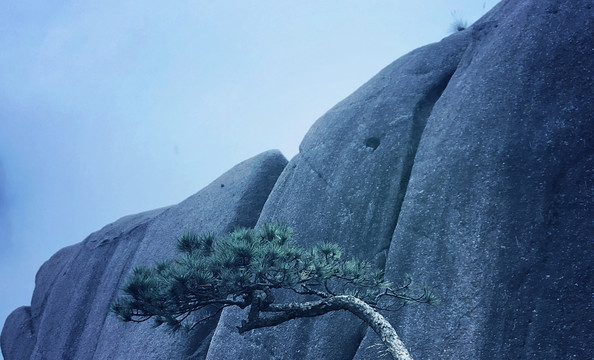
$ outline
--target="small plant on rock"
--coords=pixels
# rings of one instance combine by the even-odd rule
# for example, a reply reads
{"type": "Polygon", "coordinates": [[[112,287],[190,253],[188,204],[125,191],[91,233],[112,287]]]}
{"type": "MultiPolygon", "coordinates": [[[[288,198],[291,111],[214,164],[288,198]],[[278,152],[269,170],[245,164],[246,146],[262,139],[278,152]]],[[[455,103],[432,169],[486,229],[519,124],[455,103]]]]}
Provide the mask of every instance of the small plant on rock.
{"type": "Polygon", "coordinates": [[[450,32],[453,33],[464,31],[468,26],[468,22],[458,15],[456,11],[454,9],[451,14],[453,18],[453,22],[450,25],[450,32]]]}
{"type": "Polygon", "coordinates": [[[454,33],[458,32],[463,31],[468,27],[468,22],[465,20],[458,18],[457,18],[451,23],[450,28],[451,32],[454,33]]]}

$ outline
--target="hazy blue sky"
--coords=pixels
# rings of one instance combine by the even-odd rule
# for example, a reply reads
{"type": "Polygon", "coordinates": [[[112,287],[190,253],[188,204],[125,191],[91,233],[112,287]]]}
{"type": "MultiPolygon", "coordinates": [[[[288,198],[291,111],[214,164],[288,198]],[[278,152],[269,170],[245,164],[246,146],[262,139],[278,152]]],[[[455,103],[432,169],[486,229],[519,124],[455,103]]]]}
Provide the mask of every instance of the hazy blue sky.
{"type": "Polygon", "coordinates": [[[0,208],[0,325],[15,307],[29,304],[38,267],[60,248],[83,240],[87,235],[122,216],[176,203],[196,192],[238,162],[271,148],[279,148],[289,159],[297,153],[300,140],[318,117],[395,59],[415,48],[445,38],[456,15],[472,23],[498,1],[494,0],[460,0],[210,1],[105,0],[100,2],[63,0],[4,0],[0,2],[0,208]]]}

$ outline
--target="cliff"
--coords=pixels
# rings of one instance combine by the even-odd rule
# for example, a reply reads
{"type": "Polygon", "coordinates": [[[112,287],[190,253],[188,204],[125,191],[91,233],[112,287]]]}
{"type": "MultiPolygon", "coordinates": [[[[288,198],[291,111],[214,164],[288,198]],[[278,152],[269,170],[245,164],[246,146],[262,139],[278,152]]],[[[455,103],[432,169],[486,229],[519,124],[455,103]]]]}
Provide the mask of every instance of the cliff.
{"type": "Polygon", "coordinates": [[[504,0],[470,28],[407,54],[390,65],[319,119],[304,138],[298,155],[288,163],[278,152],[268,152],[240,164],[182,204],[121,219],[88,237],[84,242],[59,251],[39,271],[31,306],[19,308],[6,321],[0,341],[5,359],[176,359],[378,359],[377,337],[355,318],[339,312],[238,335],[236,327],[245,313],[229,309],[188,336],[173,336],[149,325],[125,324],[108,315],[108,306],[130,267],[173,255],[173,238],[187,230],[224,232],[238,225],[249,226],[276,220],[294,227],[298,241],[308,245],[325,240],[339,242],[349,254],[366,257],[385,268],[388,279],[400,283],[403,273],[410,272],[418,283],[431,283],[441,303],[436,306],[411,306],[387,315],[416,359],[487,359],[564,358],[589,359],[594,357],[591,296],[594,223],[594,78],[594,13],[592,0],[504,0]]]}

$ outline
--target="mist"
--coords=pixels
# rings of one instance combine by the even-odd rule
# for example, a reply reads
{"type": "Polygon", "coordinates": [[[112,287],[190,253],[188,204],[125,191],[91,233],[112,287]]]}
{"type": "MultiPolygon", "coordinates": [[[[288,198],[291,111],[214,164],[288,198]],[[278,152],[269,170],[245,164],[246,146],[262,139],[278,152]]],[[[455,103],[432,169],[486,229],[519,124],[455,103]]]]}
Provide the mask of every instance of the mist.
{"type": "Polygon", "coordinates": [[[0,160],[0,261],[2,261],[2,257],[6,256],[10,247],[10,225],[8,216],[8,212],[9,206],[6,191],[6,182],[2,163],[0,160]]]}

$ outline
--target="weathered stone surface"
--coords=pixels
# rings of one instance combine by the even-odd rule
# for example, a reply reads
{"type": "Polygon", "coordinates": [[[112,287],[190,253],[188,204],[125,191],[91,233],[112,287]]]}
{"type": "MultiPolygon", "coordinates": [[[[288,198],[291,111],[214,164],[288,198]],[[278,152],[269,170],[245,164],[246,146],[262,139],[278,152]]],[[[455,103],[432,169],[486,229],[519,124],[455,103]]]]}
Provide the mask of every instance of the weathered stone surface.
{"type": "MultiPolygon", "coordinates": [[[[259,222],[280,221],[289,225],[295,230],[297,240],[308,246],[323,241],[339,242],[350,254],[373,259],[382,267],[406,189],[418,143],[433,105],[447,85],[470,39],[470,33],[461,33],[442,41],[414,51],[393,63],[318,120],[302,142],[300,152],[289,164],[279,179],[264,208],[259,222]]],[[[351,314],[331,314],[315,319],[296,320],[272,329],[260,329],[240,336],[235,329],[242,315],[238,310],[226,309],[209,350],[208,359],[285,359],[292,358],[319,359],[347,359],[353,357],[367,328],[351,314]]]]}
{"type": "MultiPolygon", "coordinates": [[[[593,180],[592,74],[594,55],[591,1],[505,1],[473,27],[436,44],[420,49],[394,63],[319,120],[302,143],[301,153],[292,160],[274,188],[259,221],[282,220],[295,228],[301,242],[338,241],[353,254],[374,257],[380,265],[382,250],[390,247],[387,275],[397,283],[405,272],[413,273],[419,282],[433,284],[442,302],[438,307],[416,306],[390,316],[417,359],[535,358],[592,358],[592,323],[583,316],[591,312],[588,287],[592,280],[593,180]],[[403,195],[407,198],[399,212],[403,195]]],[[[208,359],[234,358],[251,359],[349,359],[357,347],[356,359],[377,359],[381,348],[371,346],[380,342],[372,333],[358,346],[363,327],[351,317],[334,315],[294,322],[240,336],[234,330],[243,313],[231,310],[224,313],[209,349],[208,359]]]]}
{"type": "MultiPolygon", "coordinates": [[[[592,1],[577,0],[561,1],[538,0],[534,1],[504,1],[468,30],[472,35],[472,40],[448,86],[435,106],[422,136],[405,199],[388,255],[387,272],[394,281],[404,272],[412,272],[419,282],[432,284],[441,300],[437,307],[411,306],[401,313],[387,314],[416,359],[593,359],[592,291],[594,218],[594,12],[592,1]]],[[[377,359],[377,352],[367,348],[380,340],[371,334],[362,344],[355,359],[377,359]]]]}
{"type": "Polygon", "coordinates": [[[30,358],[31,353],[35,343],[35,336],[32,324],[31,307],[27,306],[23,306],[13,311],[6,320],[4,327],[6,329],[11,329],[5,332],[0,339],[0,345],[3,353],[6,359],[11,358],[6,354],[14,354],[13,358],[18,359],[16,358],[26,359],[30,358]],[[17,353],[19,357],[16,356],[17,353]]]}
{"type": "Polygon", "coordinates": [[[31,308],[21,307],[11,314],[2,331],[2,351],[6,360],[21,359],[204,359],[216,320],[196,330],[192,337],[172,336],[162,329],[153,329],[151,324],[125,324],[108,314],[109,305],[117,293],[123,279],[133,266],[141,264],[153,264],[155,260],[173,256],[176,237],[187,231],[202,231],[226,232],[237,226],[253,226],[258,218],[264,202],[287,161],[278,151],[269,151],[237,165],[201,191],[177,205],[123,218],[93,234],[81,243],[61,250],[42,266],[37,276],[31,308]]]}
{"type": "Polygon", "coordinates": [[[594,359],[591,291],[594,226],[594,80],[594,5],[591,0],[504,0],[470,28],[400,58],[317,121],[303,141],[299,153],[276,179],[286,161],[277,153],[267,154],[240,165],[180,205],[121,219],[80,243],[60,251],[39,270],[31,308],[18,308],[7,320],[0,340],[7,360],[26,358],[102,359],[155,358],[260,359],[378,359],[378,338],[349,314],[331,314],[314,319],[292,321],[272,329],[257,330],[240,336],[235,329],[245,313],[231,309],[184,341],[144,325],[122,323],[107,315],[107,307],[123,277],[134,264],[150,264],[173,253],[171,239],[186,230],[225,232],[235,225],[249,226],[277,219],[295,228],[297,240],[307,245],[326,240],[340,243],[350,254],[366,257],[385,267],[388,278],[398,283],[405,272],[412,273],[418,284],[430,283],[442,302],[436,306],[410,306],[399,312],[386,314],[416,359],[594,359]]]}

